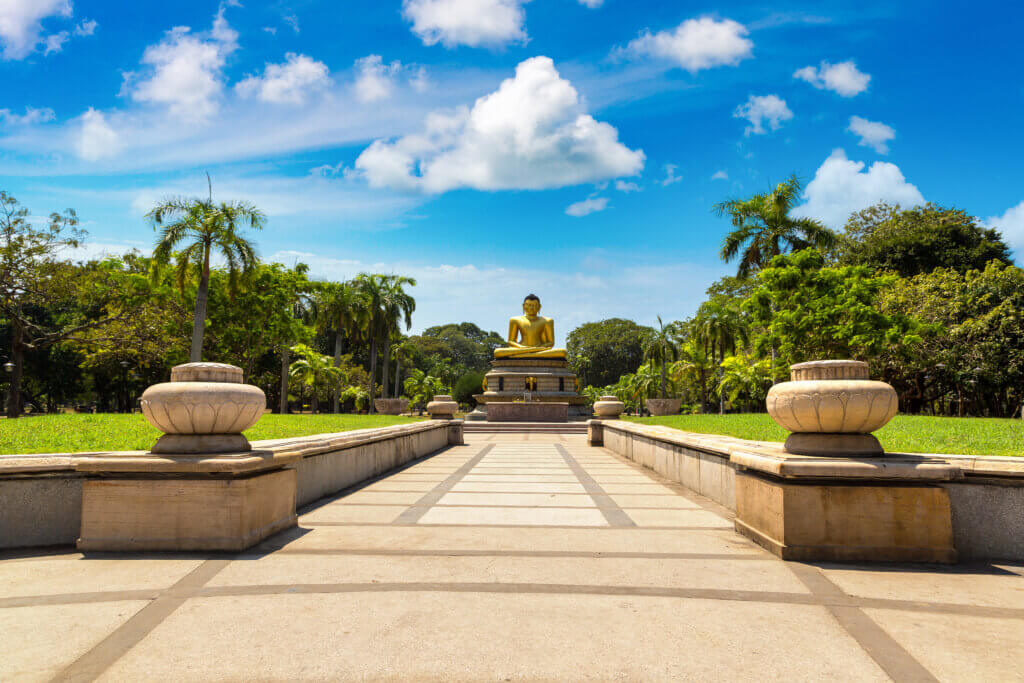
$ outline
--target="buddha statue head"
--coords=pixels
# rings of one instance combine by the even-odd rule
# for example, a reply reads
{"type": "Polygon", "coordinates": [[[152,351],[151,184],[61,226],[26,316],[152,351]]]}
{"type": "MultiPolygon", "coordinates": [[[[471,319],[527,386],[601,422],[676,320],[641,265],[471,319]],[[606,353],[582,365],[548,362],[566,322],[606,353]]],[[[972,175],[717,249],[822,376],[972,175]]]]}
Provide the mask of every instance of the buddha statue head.
{"type": "Polygon", "coordinates": [[[523,310],[524,314],[531,318],[537,315],[541,309],[541,303],[539,297],[531,293],[524,298],[523,305],[523,310]]]}

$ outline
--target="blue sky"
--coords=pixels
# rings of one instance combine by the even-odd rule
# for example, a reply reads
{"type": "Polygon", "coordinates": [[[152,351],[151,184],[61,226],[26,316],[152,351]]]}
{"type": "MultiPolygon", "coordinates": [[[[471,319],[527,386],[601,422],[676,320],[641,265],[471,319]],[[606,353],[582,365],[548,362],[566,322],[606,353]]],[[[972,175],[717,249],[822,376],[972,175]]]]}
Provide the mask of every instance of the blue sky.
{"type": "Polygon", "coordinates": [[[464,319],[501,331],[528,290],[540,295],[561,336],[581,322],[620,315],[646,323],[690,315],[710,282],[732,270],[716,257],[727,223],[710,212],[715,201],[761,190],[795,172],[808,184],[801,211],[839,228],[848,213],[881,199],[906,204],[929,201],[964,209],[1000,228],[1018,250],[1024,249],[1024,83],[1019,45],[1024,10],[1011,3],[651,2],[636,0],[430,0],[123,3],[86,0],[9,0],[0,6],[0,71],[5,97],[0,106],[0,185],[39,215],[74,206],[90,234],[89,254],[150,247],[154,235],[142,216],[161,196],[204,193],[207,170],[218,198],[252,200],[269,214],[268,226],[257,238],[264,259],[309,263],[315,275],[338,279],[370,269],[411,274],[419,279],[414,329],[464,319]]]}

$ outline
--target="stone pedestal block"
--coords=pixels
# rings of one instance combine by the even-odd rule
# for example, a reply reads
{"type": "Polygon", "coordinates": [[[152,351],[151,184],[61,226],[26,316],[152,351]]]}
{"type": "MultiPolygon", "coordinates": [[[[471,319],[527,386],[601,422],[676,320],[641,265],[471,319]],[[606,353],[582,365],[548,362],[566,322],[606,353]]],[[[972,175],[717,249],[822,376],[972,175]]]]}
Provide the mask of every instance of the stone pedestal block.
{"type": "Polygon", "coordinates": [[[929,485],[900,485],[889,482],[857,485],[805,482],[795,483],[738,470],[735,477],[737,531],[784,559],[800,561],[956,562],[949,497],[945,488],[929,485]]]}
{"type": "Polygon", "coordinates": [[[625,404],[613,395],[603,395],[593,404],[593,409],[598,418],[607,419],[617,419],[625,410],[625,404]]]}
{"type": "Polygon", "coordinates": [[[130,479],[88,480],[83,484],[81,530],[77,545],[81,551],[241,551],[282,530],[296,525],[296,472],[286,469],[240,478],[212,479],[130,479]]]}
{"type": "Polygon", "coordinates": [[[409,399],[405,398],[381,398],[379,399],[374,399],[374,408],[378,413],[386,415],[400,415],[408,410],[409,399]]]}
{"type": "Polygon", "coordinates": [[[487,406],[488,422],[568,422],[569,410],[569,403],[531,402],[516,403],[512,402],[489,402],[487,406]]]}

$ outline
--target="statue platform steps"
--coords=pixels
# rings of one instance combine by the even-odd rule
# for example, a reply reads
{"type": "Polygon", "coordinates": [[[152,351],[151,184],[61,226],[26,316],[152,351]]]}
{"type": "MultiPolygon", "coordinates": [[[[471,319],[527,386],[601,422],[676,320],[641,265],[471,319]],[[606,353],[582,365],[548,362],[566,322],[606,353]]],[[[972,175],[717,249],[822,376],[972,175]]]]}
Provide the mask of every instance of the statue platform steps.
{"type": "Polygon", "coordinates": [[[481,434],[485,433],[496,434],[535,433],[566,434],[587,434],[587,421],[572,421],[563,423],[543,422],[466,422],[463,426],[465,434],[481,434]]]}

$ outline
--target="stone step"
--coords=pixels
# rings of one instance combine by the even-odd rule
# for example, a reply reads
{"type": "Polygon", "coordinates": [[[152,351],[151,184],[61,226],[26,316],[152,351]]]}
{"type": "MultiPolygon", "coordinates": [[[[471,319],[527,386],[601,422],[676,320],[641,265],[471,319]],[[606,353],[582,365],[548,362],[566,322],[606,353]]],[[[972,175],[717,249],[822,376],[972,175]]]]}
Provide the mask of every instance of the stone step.
{"type": "Polygon", "coordinates": [[[465,422],[463,431],[468,434],[479,433],[576,433],[582,434],[587,432],[587,422],[552,423],[548,422],[465,422]]]}

